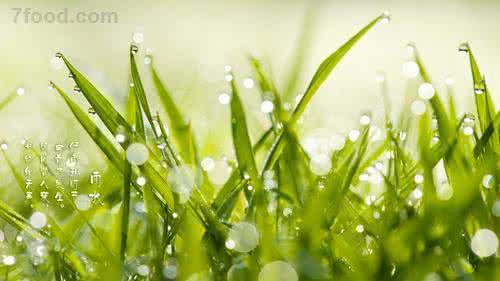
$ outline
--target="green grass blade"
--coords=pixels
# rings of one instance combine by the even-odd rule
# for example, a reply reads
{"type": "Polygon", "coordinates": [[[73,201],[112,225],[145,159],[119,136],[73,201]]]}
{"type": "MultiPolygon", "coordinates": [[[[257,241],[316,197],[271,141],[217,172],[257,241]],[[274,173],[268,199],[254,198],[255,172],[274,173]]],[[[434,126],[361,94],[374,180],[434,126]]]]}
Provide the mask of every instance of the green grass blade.
{"type": "Polygon", "coordinates": [[[0,101],[0,111],[1,111],[6,108],[9,104],[13,102],[18,95],[16,94],[18,93],[13,93],[7,96],[7,97],[0,101]]]}
{"type": "Polygon", "coordinates": [[[141,108],[145,115],[152,128],[154,128],[153,116],[147,99],[141,79],[138,70],[135,58],[135,51],[132,50],[137,47],[133,45],[130,48],[130,62],[131,74],[133,81],[133,87],[137,100],[141,106],[141,108]]]}
{"type": "MultiPolygon", "coordinates": [[[[445,142],[450,143],[454,136],[455,130],[454,132],[453,124],[451,124],[450,119],[442,101],[441,100],[436,90],[435,93],[430,100],[431,105],[436,115],[438,122],[438,127],[441,140],[445,142]]],[[[425,68],[422,61],[420,56],[414,45],[409,45],[414,49],[415,61],[419,67],[421,76],[424,82],[432,84],[432,81],[425,68]]]]}
{"type": "Polygon", "coordinates": [[[317,12],[321,6],[316,2],[311,2],[302,25],[299,37],[297,41],[296,48],[292,56],[292,62],[286,77],[285,87],[283,93],[284,94],[283,99],[286,101],[292,101],[293,95],[296,94],[302,71],[304,67],[307,55],[311,45],[312,38],[314,34],[313,30],[316,24],[316,20],[317,12]]]}
{"type": "Polygon", "coordinates": [[[128,161],[123,161],[124,168],[123,177],[123,198],[121,208],[122,219],[121,220],[121,230],[120,257],[122,264],[124,264],[126,255],[128,235],[129,227],[130,205],[131,179],[132,171],[132,167],[128,161]]]}
{"type": "Polygon", "coordinates": [[[470,64],[470,68],[473,80],[473,84],[474,96],[476,104],[476,108],[482,132],[484,132],[492,120],[496,111],[490,94],[486,86],[486,81],[481,73],[478,65],[474,55],[469,45],[467,44],[468,55],[470,64]]]}
{"type": "Polygon", "coordinates": [[[253,185],[255,186],[256,193],[262,192],[262,187],[257,169],[253,150],[248,130],[247,123],[244,111],[234,79],[231,81],[232,95],[230,104],[231,112],[231,124],[234,148],[238,164],[238,168],[241,174],[248,177],[253,185]]]}
{"type": "MultiPolygon", "coordinates": [[[[122,164],[125,160],[114,145],[107,138],[95,124],[79,106],[74,102],[58,87],[54,85],[57,91],[63,98],[81,125],[111,162],[120,172],[124,173],[124,168],[122,164]]],[[[146,178],[151,182],[168,205],[173,207],[173,196],[163,177],[158,172],[149,161],[139,168],[146,178]]]]}
{"type": "Polygon", "coordinates": [[[178,145],[181,156],[185,163],[190,164],[197,164],[198,158],[196,144],[192,132],[191,123],[188,117],[183,114],[175,102],[170,91],[167,88],[160,78],[153,64],[153,59],[151,56],[151,61],[150,68],[154,84],[163,106],[169,117],[171,133],[177,144],[178,145]]]}
{"type": "Polygon", "coordinates": [[[312,98],[337,65],[342,59],[361,38],[381,20],[386,16],[384,15],[380,15],[372,21],[351,38],[338,49],[333,53],[326,58],[320,65],[316,71],[306,90],[294,111],[290,123],[293,124],[298,120],[312,98]]]}
{"type": "Polygon", "coordinates": [[[131,134],[131,128],[124,118],[112,105],[96,87],[81,73],[73,66],[65,56],[61,56],[80,90],[96,113],[114,136],[118,132],[119,128],[124,128],[129,135],[131,134]]]}

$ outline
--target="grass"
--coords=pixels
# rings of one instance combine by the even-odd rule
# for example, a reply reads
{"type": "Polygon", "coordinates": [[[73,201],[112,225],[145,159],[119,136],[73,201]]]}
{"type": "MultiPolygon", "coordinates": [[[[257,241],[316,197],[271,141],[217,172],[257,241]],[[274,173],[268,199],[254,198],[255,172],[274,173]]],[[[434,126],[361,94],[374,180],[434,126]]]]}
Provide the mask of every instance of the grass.
{"type": "MultiPolygon", "coordinates": [[[[309,39],[305,32],[283,93],[278,90],[265,65],[255,57],[249,58],[263,102],[272,100],[273,110],[268,110],[271,127],[254,143],[250,137],[244,103],[239,94],[237,74],[226,72],[231,92],[229,121],[236,162],[231,174],[222,186],[212,183],[208,168],[203,163],[186,108],[181,108],[155,68],[154,59],[148,55],[148,70],[166,116],[154,113],[137,64],[138,48],[132,45],[130,49],[130,85],[126,109],[122,113],[62,54],[56,55],[63,60],[79,90],[96,116],[91,115],[52,81],[52,86],[74,116],[73,122],[83,128],[109,163],[105,176],[114,179],[101,187],[101,203],[84,210],[74,202],[67,190],[63,192],[68,206],[63,209],[49,207],[35,196],[31,203],[12,204],[0,200],[0,216],[3,220],[5,240],[1,245],[2,263],[0,270],[6,280],[217,280],[426,280],[500,280],[500,263],[497,258],[499,226],[500,136],[497,131],[500,121],[484,77],[468,44],[460,46],[468,55],[477,120],[471,115],[457,116],[451,88],[447,97],[432,90],[425,100],[422,87],[408,86],[407,99],[398,118],[393,119],[387,102],[384,128],[375,129],[368,114],[362,117],[360,127],[352,131],[335,149],[323,154],[313,153],[297,132],[298,121],[310,102],[338,64],[362,38],[388,16],[384,14],[374,19],[321,63],[296,106],[290,109],[291,92],[295,89],[309,39]],[[130,145],[144,147],[148,156],[144,161],[134,160],[130,145]],[[29,219],[35,211],[45,214],[48,224],[39,228],[29,219]],[[143,206],[144,211],[138,211],[135,206],[143,206]]],[[[18,187],[1,184],[12,192],[25,192],[22,165],[11,161],[7,148],[2,153],[18,187]]],[[[415,46],[411,45],[419,73],[416,84],[432,85],[432,80],[415,46]]],[[[0,111],[14,101],[14,94],[0,102],[0,111]]]]}

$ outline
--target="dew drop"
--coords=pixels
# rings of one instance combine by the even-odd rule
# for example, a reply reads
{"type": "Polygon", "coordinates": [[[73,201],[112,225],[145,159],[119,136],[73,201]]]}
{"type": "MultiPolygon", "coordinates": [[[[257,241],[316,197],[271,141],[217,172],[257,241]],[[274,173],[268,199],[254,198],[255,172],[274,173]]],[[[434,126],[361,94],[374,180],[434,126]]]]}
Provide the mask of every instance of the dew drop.
{"type": "Polygon", "coordinates": [[[274,109],[274,105],[272,101],[266,100],[262,102],[260,107],[261,111],[261,112],[266,113],[271,113],[274,109]]]}
{"type": "Polygon", "coordinates": [[[446,78],[445,83],[447,86],[451,86],[454,85],[455,81],[451,78],[446,78]]]}
{"type": "Polygon", "coordinates": [[[360,135],[360,131],[358,130],[354,130],[350,131],[348,135],[349,139],[351,142],[355,142],[359,137],[360,135]]]}
{"type": "Polygon", "coordinates": [[[115,140],[119,143],[123,143],[126,141],[126,137],[125,134],[121,133],[117,133],[115,136],[115,140]]]}
{"type": "Polygon", "coordinates": [[[435,92],[435,90],[432,84],[428,83],[423,83],[419,86],[418,91],[419,97],[425,100],[429,100],[430,99],[434,96],[435,92]]]}
{"type": "Polygon", "coordinates": [[[235,248],[235,241],[230,239],[228,239],[227,241],[226,239],[225,246],[226,248],[232,250],[235,248]]]}
{"type": "Polygon", "coordinates": [[[47,218],[45,214],[40,212],[34,212],[31,216],[29,220],[30,224],[35,228],[40,229],[44,227],[47,223],[47,218]]]}
{"type": "Polygon", "coordinates": [[[365,126],[370,124],[371,123],[371,119],[370,116],[366,115],[362,115],[359,121],[361,125],[365,126]]]}
{"type": "Polygon", "coordinates": [[[364,232],[364,226],[360,224],[356,226],[356,232],[360,233],[364,232]]]}
{"type": "Polygon", "coordinates": [[[243,264],[235,264],[230,267],[230,268],[227,273],[227,281],[237,281],[248,280],[248,276],[250,276],[250,273],[247,267],[243,264]]]}
{"type": "Polygon", "coordinates": [[[462,131],[464,135],[469,136],[473,135],[474,131],[474,129],[472,127],[468,126],[464,126],[462,130],[462,131]]]}
{"type": "Polygon", "coordinates": [[[2,261],[5,265],[10,266],[14,265],[16,262],[16,258],[14,256],[8,255],[3,257],[2,261]]]}
{"type": "Polygon", "coordinates": [[[442,281],[442,279],[439,274],[435,273],[436,272],[432,272],[430,273],[429,273],[425,276],[424,281],[442,281]]]}
{"type": "Polygon", "coordinates": [[[231,99],[230,95],[226,93],[221,93],[218,98],[220,104],[226,105],[230,103],[230,99],[231,99]]]}
{"type": "Polygon", "coordinates": [[[137,185],[141,186],[141,187],[145,185],[147,181],[145,177],[139,176],[136,180],[137,185]]]}
{"type": "Polygon", "coordinates": [[[193,174],[188,166],[182,165],[184,166],[175,167],[170,170],[167,176],[167,181],[171,187],[172,191],[176,193],[181,196],[185,200],[181,200],[181,203],[185,203],[189,197],[193,189],[195,184],[193,174]]]}
{"type": "Polygon", "coordinates": [[[233,241],[234,245],[233,249],[238,252],[242,253],[246,253],[251,251],[256,248],[259,242],[259,233],[255,225],[247,222],[240,222],[233,225],[229,232],[228,239],[226,242],[226,247],[228,246],[228,242],[233,241]]]}
{"type": "Polygon", "coordinates": [[[474,253],[478,256],[482,258],[490,256],[495,254],[497,250],[498,246],[498,239],[495,233],[488,229],[479,229],[472,238],[471,243],[471,248],[474,253]]]}
{"type": "Polygon", "coordinates": [[[426,106],[425,102],[424,102],[420,100],[414,100],[411,105],[411,109],[412,113],[419,116],[424,114],[426,110],[426,106]]]}
{"type": "Polygon", "coordinates": [[[143,43],[144,39],[144,34],[141,32],[134,32],[132,36],[132,39],[134,43],[139,44],[143,43]]]}
{"type": "Polygon", "coordinates": [[[137,273],[142,276],[148,276],[150,272],[150,270],[148,266],[146,265],[139,265],[137,268],[137,273]]]}
{"type": "Polygon", "coordinates": [[[384,11],[381,17],[381,23],[386,24],[390,23],[391,19],[391,15],[389,11],[384,11]]]}
{"type": "Polygon", "coordinates": [[[418,76],[420,72],[420,71],[419,67],[417,63],[413,61],[409,61],[405,63],[404,62],[402,69],[403,75],[408,78],[414,78],[418,76]]]}
{"type": "Polygon", "coordinates": [[[485,86],[483,82],[479,82],[481,83],[476,83],[474,86],[474,93],[478,95],[479,95],[483,94],[486,90],[485,86]]]}
{"type": "Polygon", "coordinates": [[[410,43],[406,45],[406,48],[408,55],[413,56],[415,53],[415,47],[413,43],[410,43]]]}
{"type": "Polygon", "coordinates": [[[164,267],[162,271],[164,277],[165,277],[168,279],[175,279],[177,276],[177,267],[176,263],[174,259],[170,259],[164,267]]]}
{"type": "Polygon", "coordinates": [[[293,213],[293,210],[291,208],[287,207],[283,209],[283,216],[288,217],[293,213]]]}
{"type": "Polygon", "coordinates": [[[251,78],[245,78],[243,81],[243,86],[248,89],[250,89],[254,87],[255,83],[255,81],[251,78]]]}
{"type": "Polygon", "coordinates": [[[16,92],[18,96],[22,96],[25,95],[25,88],[21,87],[17,88],[16,92]]]}
{"type": "Polygon", "coordinates": [[[293,266],[286,262],[282,261],[272,261],[274,262],[267,263],[261,270],[258,277],[258,281],[299,281],[298,276],[293,266]]]}
{"type": "Polygon", "coordinates": [[[133,54],[137,54],[139,50],[138,46],[134,45],[132,45],[130,49],[131,53],[133,54]]]}
{"type": "Polygon", "coordinates": [[[385,80],[385,74],[381,73],[378,73],[375,78],[376,83],[383,83],[385,80]]]}
{"type": "Polygon", "coordinates": [[[90,197],[88,195],[84,194],[81,194],[77,196],[74,203],[75,203],[77,209],[81,211],[86,211],[90,209],[91,205],[92,202],[90,197]]]}
{"type": "Polygon", "coordinates": [[[62,57],[57,57],[57,54],[54,58],[53,56],[51,60],[50,59],[50,64],[53,69],[58,70],[62,69],[64,65],[64,61],[60,58],[62,57]]]}
{"type": "Polygon", "coordinates": [[[416,174],[414,177],[414,182],[417,184],[422,184],[424,180],[424,178],[422,174],[416,174]]]}
{"type": "Polygon", "coordinates": [[[496,217],[500,217],[500,200],[497,200],[493,205],[492,210],[492,214],[496,217]]]}
{"type": "Polygon", "coordinates": [[[201,166],[203,170],[208,172],[214,169],[215,165],[215,161],[211,158],[209,157],[205,157],[201,162],[201,166]]]}
{"type": "Polygon", "coordinates": [[[231,172],[231,166],[226,162],[228,161],[220,160],[216,160],[218,161],[214,161],[214,168],[207,172],[210,179],[213,183],[217,185],[221,185],[225,183],[229,177],[231,172]]]}
{"type": "Polygon", "coordinates": [[[310,162],[311,171],[315,174],[319,176],[323,176],[328,174],[332,167],[331,161],[328,155],[322,154],[312,156],[310,162]]]}
{"type": "Polygon", "coordinates": [[[468,43],[461,43],[458,48],[458,50],[459,52],[468,53],[470,49],[469,50],[469,46],[468,43]]]}
{"type": "Polygon", "coordinates": [[[487,189],[491,188],[494,184],[494,176],[490,174],[487,174],[483,177],[482,182],[483,187],[487,188],[487,189]]]}
{"type": "Polygon", "coordinates": [[[129,146],[126,151],[126,157],[129,162],[134,165],[143,165],[148,160],[149,156],[149,152],[146,146],[141,143],[134,143],[130,145],[129,146]]]}

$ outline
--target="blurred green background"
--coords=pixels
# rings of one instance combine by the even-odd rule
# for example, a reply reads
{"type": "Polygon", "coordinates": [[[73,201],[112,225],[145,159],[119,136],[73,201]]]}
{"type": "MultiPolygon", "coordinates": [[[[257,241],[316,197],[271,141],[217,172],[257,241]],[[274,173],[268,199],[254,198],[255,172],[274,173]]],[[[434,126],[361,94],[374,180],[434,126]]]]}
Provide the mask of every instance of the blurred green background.
{"type": "MultiPolygon", "coordinates": [[[[20,87],[26,87],[26,93],[0,114],[0,138],[14,143],[24,137],[41,138],[60,138],[79,130],[63,103],[47,86],[49,79],[63,85],[70,92],[73,86],[65,70],[54,70],[49,62],[57,51],[63,52],[119,105],[123,105],[128,83],[128,47],[134,32],[142,32],[144,36],[141,53],[150,47],[161,75],[181,105],[192,118],[202,149],[214,154],[231,153],[228,106],[219,104],[217,95],[228,88],[223,78],[225,64],[231,64],[239,81],[251,74],[246,57],[251,54],[263,59],[271,65],[278,87],[282,89],[308,10],[313,15],[308,36],[311,40],[299,82],[298,94],[303,90],[321,60],[375,16],[386,10],[392,13],[392,24],[378,26],[349,54],[315,98],[305,114],[302,129],[306,131],[326,127],[329,131],[344,134],[357,123],[359,114],[372,110],[376,118],[381,116],[382,103],[379,86],[375,82],[376,72],[386,72],[391,99],[397,104],[401,101],[407,80],[401,73],[401,66],[407,60],[406,43],[415,41],[438,88],[443,90],[445,78],[452,77],[462,110],[472,110],[472,88],[466,60],[456,49],[462,41],[469,41],[487,78],[495,100],[500,96],[494,94],[500,83],[493,74],[500,69],[500,38],[497,20],[500,15],[500,1],[432,0],[400,1],[327,1],[272,0],[150,1],[19,1],[3,0],[0,6],[0,48],[3,55],[0,73],[1,99],[20,87]],[[15,12],[12,8],[28,8],[40,12],[57,12],[67,7],[70,14],[82,11],[112,11],[118,13],[118,24],[57,24],[13,23],[15,12]]],[[[259,111],[259,96],[256,90],[248,89],[242,91],[242,98],[251,117],[250,123],[254,133],[268,126],[265,114],[259,111]]],[[[149,75],[145,74],[149,96],[155,98],[149,75]]],[[[153,104],[153,108],[160,110],[159,104],[153,104]]]]}

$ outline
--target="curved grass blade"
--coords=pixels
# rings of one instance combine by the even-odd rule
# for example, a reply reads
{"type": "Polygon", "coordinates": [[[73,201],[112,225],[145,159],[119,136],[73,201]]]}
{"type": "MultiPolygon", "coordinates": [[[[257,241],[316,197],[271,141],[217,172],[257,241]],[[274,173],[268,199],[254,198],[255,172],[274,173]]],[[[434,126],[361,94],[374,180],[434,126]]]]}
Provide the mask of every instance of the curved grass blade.
{"type": "MultiPolygon", "coordinates": [[[[62,96],[68,106],[81,125],[103,152],[115,167],[122,173],[124,172],[124,167],[122,164],[125,160],[115,147],[87,115],[79,106],[75,103],[57,86],[53,84],[58,93],[62,96]]],[[[163,178],[148,161],[143,165],[139,167],[139,168],[144,175],[155,187],[163,199],[169,206],[173,206],[173,196],[163,178]]]]}
{"type": "Polygon", "coordinates": [[[123,198],[121,208],[122,217],[121,222],[121,230],[120,257],[122,264],[125,262],[125,256],[126,254],[129,225],[130,206],[131,178],[132,171],[131,164],[127,161],[123,161],[124,168],[123,179],[123,198]]]}
{"type": "MultiPolygon", "coordinates": [[[[290,119],[284,127],[294,126],[294,125],[300,117],[312,98],[337,65],[342,59],[357,42],[380,21],[387,16],[383,14],[373,20],[323,61],[318,68],[293,113],[290,119]]],[[[274,166],[282,151],[286,144],[283,143],[283,133],[280,133],[268,154],[265,161],[264,170],[274,166]]]]}
{"type": "Polygon", "coordinates": [[[34,238],[41,240],[49,236],[44,231],[38,230],[32,227],[26,219],[2,201],[0,201],[0,217],[14,227],[21,231],[25,231],[34,238]]]}
{"type": "Polygon", "coordinates": [[[238,168],[243,177],[248,177],[253,185],[254,185],[256,194],[260,194],[262,191],[262,186],[256,164],[253,149],[251,143],[244,111],[234,79],[231,82],[232,95],[230,104],[231,112],[231,124],[234,148],[238,164],[238,168]]]}
{"type": "MultiPolygon", "coordinates": [[[[438,127],[439,131],[440,139],[449,144],[450,144],[454,137],[454,129],[449,117],[443,104],[437,92],[436,91],[430,100],[431,105],[436,115],[438,123],[438,127]]],[[[423,64],[420,56],[415,46],[411,44],[409,46],[413,48],[414,52],[415,60],[420,70],[420,74],[424,82],[433,84],[423,64]]]]}
{"type": "Polygon", "coordinates": [[[10,103],[12,103],[14,99],[18,96],[17,93],[13,93],[7,96],[7,97],[0,101],[0,111],[7,107],[10,103]]]}
{"type": "Polygon", "coordinates": [[[269,116],[275,130],[275,131],[279,131],[279,123],[284,121],[288,118],[288,114],[284,109],[281,99],[271,78],[266,74],[260,61],[253,57],[249,57],[250,63],[257,77],[258,82],[261,92],[262,101],[272,101],[275,108],[272,112],[269,113],[269,116]]]}
{"type": "Polygon", "coordinates": [[[337,65],[342,59],[357,42],[372,28],[381,20],[387,16],[383,14],[373,20],[339,48],[322,62],[316,71],[306,90],[293,113],[290,123],[293,124],[298,120],[312,98],[337,65]]]}
{"type": "Polygon", "coordinates": [[[65,63],[78,87],[96,113],[113,135],[116,135],[120,128],[124,128],[128,135],[132,135],[132,129],[121,114],[115,110],[111,104],[91,82],[71,64],[65,56],[61,54],[61,57],[65,63]]]}
{"type": "Polygon", "coordinates": [[[476,104],[476,108],[478,115],[482,132],[484,132],[493,119],[495,112],[495,108],[489,92],[486,86],[486,82],[483,75],[481,73],[476,60],[470,47],[468,43],[466,43],[467,52],[469,58],[470,68],[473,80],[473,84],[474,96],[476,104]]]}
{"type": "Polygon", "coordinates": [[[291,65],[287,74],[286,79],[283,99],[286,101],[291,101],[292,97],[296,93],[299,81],[300,81],[302,70],[305,64],[305,60],[310,49],[312,38],[314,34],[313,30],[316,24],[316,18],[317,12],[320,8],[320,4],[317,2],[311,2],[309,6],[302,25],[299,37],[297,41],[296,48],[294,51],[291,65]]]}
{"type": "MultiPolygon", "coordinates": [[[[218,210],[224,206],[235,206],[235,200],[239,197],[235,196],[239,193],[235,194],[235,190],[239,187],[242,180],[239,170],[235,168],[229,178],[221,189],[217,194],[215,198],[212,203],[212,207],[214,210],[218,210]]],[[[266,141],[272,134],[272,128],[268,129],[252,147],[253,151],[258,152],[263,146],[266,141]]],[[[232,208],[227,208],[223,217],[227,217],[232,213],[232,208]]]]}
{"type": "Polygon", "coordinates": [[[150,109],[144,89],[142,82],[139,75],[135,59],[135,53],[134,48],[138,48],[133,45],[130,48],[130,60],[131,74],[133,81],[133,87],[137,100],[141,107],[141,108],[145,115],[152,128],[154,128],[153,116],[150,109]]]}

